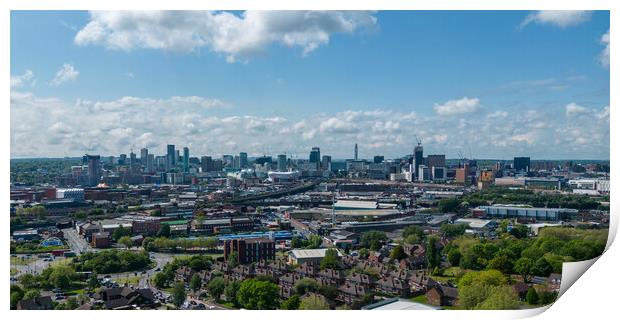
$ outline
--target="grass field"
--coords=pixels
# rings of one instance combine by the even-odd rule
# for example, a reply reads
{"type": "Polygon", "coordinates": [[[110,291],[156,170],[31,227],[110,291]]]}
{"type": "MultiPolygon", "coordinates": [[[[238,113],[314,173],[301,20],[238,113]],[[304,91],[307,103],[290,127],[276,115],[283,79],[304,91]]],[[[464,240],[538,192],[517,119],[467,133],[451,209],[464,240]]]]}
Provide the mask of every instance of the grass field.
{"type": "Polygon", "coordinates": [[[131,277],[127,277],[115,278],[114,281],[115,281],[120,285],[122,285],[126,283],[129,285],[137,286],[139,283],[139,281],[144,277],[140,276],[129,276],[131,277]]]}
{"type": "Polygon", "coordinates": [[[24,256],[19,256],[21,257],[10,257],[10,264],[13,265],[26,265],[34,261],[37,258],[32,257],[28,258],[24,256]]]}
{"type": "Polygon", "coordinates": [[[10,276],[13,276],[17,274],[18,273],[18,269],[14,268],[10,268],[10,276]]]}

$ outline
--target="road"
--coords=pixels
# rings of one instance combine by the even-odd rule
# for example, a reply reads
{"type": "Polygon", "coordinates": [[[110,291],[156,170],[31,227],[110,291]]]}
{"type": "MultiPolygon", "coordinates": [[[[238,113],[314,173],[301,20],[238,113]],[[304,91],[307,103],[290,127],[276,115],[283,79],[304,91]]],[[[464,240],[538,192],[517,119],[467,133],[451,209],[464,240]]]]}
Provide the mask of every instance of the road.
{"type": "Polygon", "coordinates": [[[62,230],[65,238],[71,250],[77,254],[80,254],[84,252],[94,251],[98,250],[92,248],[85,239],[78,234],[76,228],[67,228],[62,230]]]}

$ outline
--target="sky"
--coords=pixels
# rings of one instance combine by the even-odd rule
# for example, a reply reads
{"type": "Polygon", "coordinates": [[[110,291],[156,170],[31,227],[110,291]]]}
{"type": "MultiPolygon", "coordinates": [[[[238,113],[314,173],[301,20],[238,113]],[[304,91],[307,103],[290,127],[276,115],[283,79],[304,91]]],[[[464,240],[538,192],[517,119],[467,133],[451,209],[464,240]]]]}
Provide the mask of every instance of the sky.
{"type": "Polygon", "coordinates": [[[510,159],[515,156],[529,156],[535,159],[609,159],[609,11],[383,11],[375,12],[249,11],[245,12],[205,11],[122,11],[100,12],[72,11],[12,11],[11,16],[11,158],[80,156],[86,154],[116,155],[145,147],[155,154],[165,154],[165,145],[189,146],[191,156],[234,154],[247,151],[250,156],[285,153],[295,158],[306,158],[314,145],[333,158],[353,158],[354,143],[358,143],[360,158],[405,156],[421,140],[426,154],[442,154],[455,159],[460,153],[471,158],[510,159]]]}

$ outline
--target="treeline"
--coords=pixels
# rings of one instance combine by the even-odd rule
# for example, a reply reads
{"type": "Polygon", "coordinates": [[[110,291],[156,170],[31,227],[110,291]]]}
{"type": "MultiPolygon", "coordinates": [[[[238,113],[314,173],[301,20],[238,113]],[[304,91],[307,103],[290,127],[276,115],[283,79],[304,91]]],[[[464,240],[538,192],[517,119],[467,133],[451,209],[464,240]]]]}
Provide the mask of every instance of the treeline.
{"type": "Polygon", "coordinates": [[[134,252],[126,250],[107,250],[95,252],[87,252],[77,257],[73,258],[73,262],[70,264],[79,272],[88,271],[95,272],[100,274],[105,273],[116,273],[133,271],[146,269],[151,265],[151,261],[147,252],[134,252]]]}
{"type": "Polygon", "coordinates": [[[513,190],[505,188],[496,188],[498,187],[472,193],[463,197],[461,201],[471,207],[476,207],[481,205],[496,204],[527,204],[536,207],[561,208],[568,208],[581,210],[600,209],[598,201],[586,195],[537,193],[531,190],[513,190]]]}
{"type": "Polygon", "coordinates": [[[462,269],[481,270],[495,269],[505,274],[521,274],[527,280],[532,276],[547,276],[551,273],[561,273],[563,262],[587,260],[599,256],[603,252],[607,239],[607,230],[587,230],[571,228],[553,227],[548,227],[541,230],[538,236],[534,239],[523,238],[519,239],[508,233],[500,234],[500,238],[496,240],[477,239],[467,236],[461,236],[444,247],[443,253],[451,265],[461,267],[462,269]]]}
{"type": "Polygon", "coordinates": [[[217,248],[218,240],[216,237],[200,237],[191,239],[187,238],[181,238],[171,239],[163,236],[161,237],[148,237],[143,240],[143,246],[145,250],[153,252],[177,252],[188,251],[192,249],[205,250],[213,250],[217,248]]]}

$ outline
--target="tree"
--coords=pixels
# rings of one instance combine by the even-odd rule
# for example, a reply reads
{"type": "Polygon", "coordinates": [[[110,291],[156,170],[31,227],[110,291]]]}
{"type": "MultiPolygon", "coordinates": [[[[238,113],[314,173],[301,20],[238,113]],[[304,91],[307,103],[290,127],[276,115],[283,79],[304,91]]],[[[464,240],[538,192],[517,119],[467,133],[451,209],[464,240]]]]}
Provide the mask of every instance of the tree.
{"type": "Polygon", "coordinates": [[[168,284],[169,281],[167,275],[166,277],[165,272],[159,272],[154,275],[153,280],[154,283],[157,288],[165,288],[168,284]]]}
{"type": "Polygon", "coordinates": [[[520,239],[522,238],[526,238],[528,235],[530,230],[528,226],[522,224],[518,224],[520,225],[515,226],[511,229],[510,234],[520,239]]]}
{"type": "Polygon", "coordinates": [[[162,237],[169,238],[171,233],[170,226],[171,225],[166,224],[162,224],[159,231],[158,232],[157,236],[160,237],[162,237]]]}
{"type": "Polygon", "coordinates": [[[326,268],[337,269],[339,266],[339,259],[338,252],[336,249],[330,248],[326,250],[324,258],[321,260],[320,267],[322,269],[328,269],[326,268]]]}
{"type": "Polygon", "coordinates": [[[145,237],[142,242],[142,247],[147,251],[152,251],[153,247],[150,245],[153,243],[154,239],[151,237],[145,237]]]}
{"type": "Polygon", "coordinates": [[[532,259],[522,257],[515,262],[514,268],[515,272],[516,272],[522,276],[525,282],[529,282],[529,279],[532,273],[532,269],[533,265],[532,259]]]}
{"type": "Polygon", "coordinates": [[[230,268],[233,268],[239,265],[239,257],[237,252],[235,251],[231,253],[228,258],[227,263],[230,268]]]}
{"type": "Polygon", "coordinates": [[[418,226],[412,225],[404,228],[402,233],[402,237],[405,239],[412,235],[417,237],[418,239],[422,239],[424,236],[424,232],[422,228],[418,226]]]}
{"type": "Polygon", "coordinates": [[[366,259],[367,257],[368,259],[369,254],[369,250],[366,248],[362,248],[358,251],[360,258],[366,259]]]}
{"type": "Polygon", "coordinates": [[[387,235],[383,232],[374,230],[362,233],[361,241],[360,245],[365,248],[372,250],[376,250],[380,249],[382,245],[386,243],[388,239],[387,235]]]}
{"type": "Polygon", "coordinates": [[[500,304],[506,300],[504,291],[494,291],[496,288],[504,286],[510,289],[514,293],[513,287],[507,286],[507,279],[499,270],[486,270],[482,271],[469,272],[462,276],[458,283],[459,290],[458,297],[459,305],[465,309],[473,309],[477,308],[484,309],[494,309],[499,308],[500,304]],[[487,299],[493,295],[497,295],[493,299],[486,304],[484,304],[487,299]]]}
{"type": "Polygon", "coordinates": [[[123,245],[128,249],[132,247],[133,243],[133,240],[128,236],[123,236],[118,240],[118,244],[119,243],[123,245]]]}
{"type": "Polygon", "coordinates": [[[532,287],[530,287],[527,291],[526,296],[526,300],[528,304],[533,305],[538,304],[540,300],[539,296],[536,290],[532,287]]]}
{"type": "Polygon", "coordinates": [[[176,282],[173,288],[172,292],[172,296],[174,305],[178,308],[185,302],[186,298],[186,292],[185,285],[184,283],[179,281],[180,282],[176,282]]]}
{"type": "Polygon", "coordinates": [[[67,266],[58,266],[53,268],[53,270],[48,278],[49,283],[53,285],[58,288],[64,289],[68,289],[71,284],[73,279],[77,276],[75,272],[71,267],[67,266]]]}
{"type": "Polygon", "coordinates": [[[217,301],[219,301],[221,296],[225,289],[227,285],[226,281],[224,278],[220,277],[215,277],[209,281],[208,286],[207,284],[207,289],[212,297],[217,301]]]}
{"type": "Polygon", "coordinates": [[[506,274],[510,273],[513,268],[513,260],[505,253],[498,253],[492,259],[488,261],[487,268],[488,269],[494,269],[499,270],[506,274]]]}
{"type": "Polygon", "coordinates": [[[321,236],[313,234],[311,234],[308,239],[308,243],[306,247],[306,248],[311,249],[313,249],[320,248],[322,244],[323,240],[321,236]]]}
{"type": "Polygon", "coordinates": [[[545,257],[539,257],[534,263],[532,267],[531,272],[533,275],[546,277],[549,276],[553,269],[551,265],[547,260],[545,257]]]}
{"type": "Polygon", "coordinates": [[[466,224],[460,224],[462,223],[455,224],[451,224],[445,223],[440,226],[440,231],[445,237],[450,238],[454,238],[462,235],[465,233],[467,226],[466,224]]]}
{"type": "Polygon", "coordinates": [[[304,297],[300,299],[299,309],[302,310],[330,310],[329,305],[327,301],[324,296],[313,294],[304,297]]]}
{"type": "Polygon", "coordinates": [[[459,266],[460,262],[462,256],[458,248],[459,247],[453,247],[448,251],[447,258],[448,260],[452,266],[459,266]]]}
{"type": "Polygon", "coordinates": [[[300,299],[299,295],[295,294],[290,297],[286,300],[284,300],[281,304],[281,309],[288,310],[297,310],[299,307],[300,303],[300,299]]]}
{"type": "Polygon", "coordinates": [[[21,285],[22,285],[24,289],[32,289],[37,287],[38,283],[36,277],[32,274],[25,273],[20,276],[19,276],[18,280],[21,285]]]}
{"type": "Polygon", "coordinates": [[[116,229],[114,230],[112,234],[112,238],[117,242],[124,236],[131,236],[131,230],[126,228],[121,225],[116,229]]]}
{"type": "Polygon", "coordinates": [[[319,286],[318,282],[313,279],[309,278],[303,278],[301,279],[295,283],[294,287],[295,293],[301,296],[309,292],[315,292],[318,290],[319,286]]]}
{"type": "Polygon", "coordinates": [[[36,289],[33,289],[26,291],[23,296],[24,301],[25,300],[28,299],[34,299],[40,297],[40,291],[36,289]]]}
{"type": "Polygon", "coordinates": [[[518,305],[518,299],[516,294],[514,290],[511,286],[504,285],[491,288],[488,297],[481,303],[475,307],[475,309],[484,310],[510,310],[515,309],[518,305]]]}
{"type": "Polygon", "coordinates": [[[202,281],[198,273],[194,273],[191,278],[189,284],[190,287],[193,292],[196,292],[200,290],[202,286],[202,281]]]}
{"type": "Polygon", "coordinates": [[[439,210],[444,213],[448,213],[453,212],[459,207],[461,203],[459,199],[455,198],[448,198],[450,199],[445,199],[439,200],[438,205],[439,210]]]}
{"type": "Polygon", "coordinates": [[[428,265],[431,269],[436,267],[439,266],[441,258],[440,255],[439,251],[437,248],[438,237],[432,236],[427,238],[426,254],[427,262],[428,265]]]}
{"type": "Polygon", "coordinates": [[[303,242],[298,236],[294,236],[291,240],[291,247],[294,248],[301,248],[303,246],[303,242]]]}
{"type": "Polygon", "coordinates": [[[399,261],[408,257],[401,245],[397,245],[399,246],[394,247],[390,253],[390,260],[395,261],[393,260],[399,261]]]}
{"type": "Polygon", "coordinates": [[[237,294],[237,300],[241,306],[247,309],[254,310],[272,310],[278,308],[279,291],[278,286],[273,283],[265,281],[260,281],[253,279],[247,279],[242,281],[237,294]]]}
{"type": "Polygon", "coordinates": [[[88,280],[88,284],[89,288],[93,289],[99,286],[99,281],[97,273],[93,272],[90,276],[88,280]]]}
{"type": "Polygon", "coordinates": [[[224,293],[226,297],[227,301],[232,302],[235,306],[239,306],[239,302],[237,300],[237,293],[239,290],[241,282],[235,280],[234,281],[230,281],[224,290],[224,293]]]}

